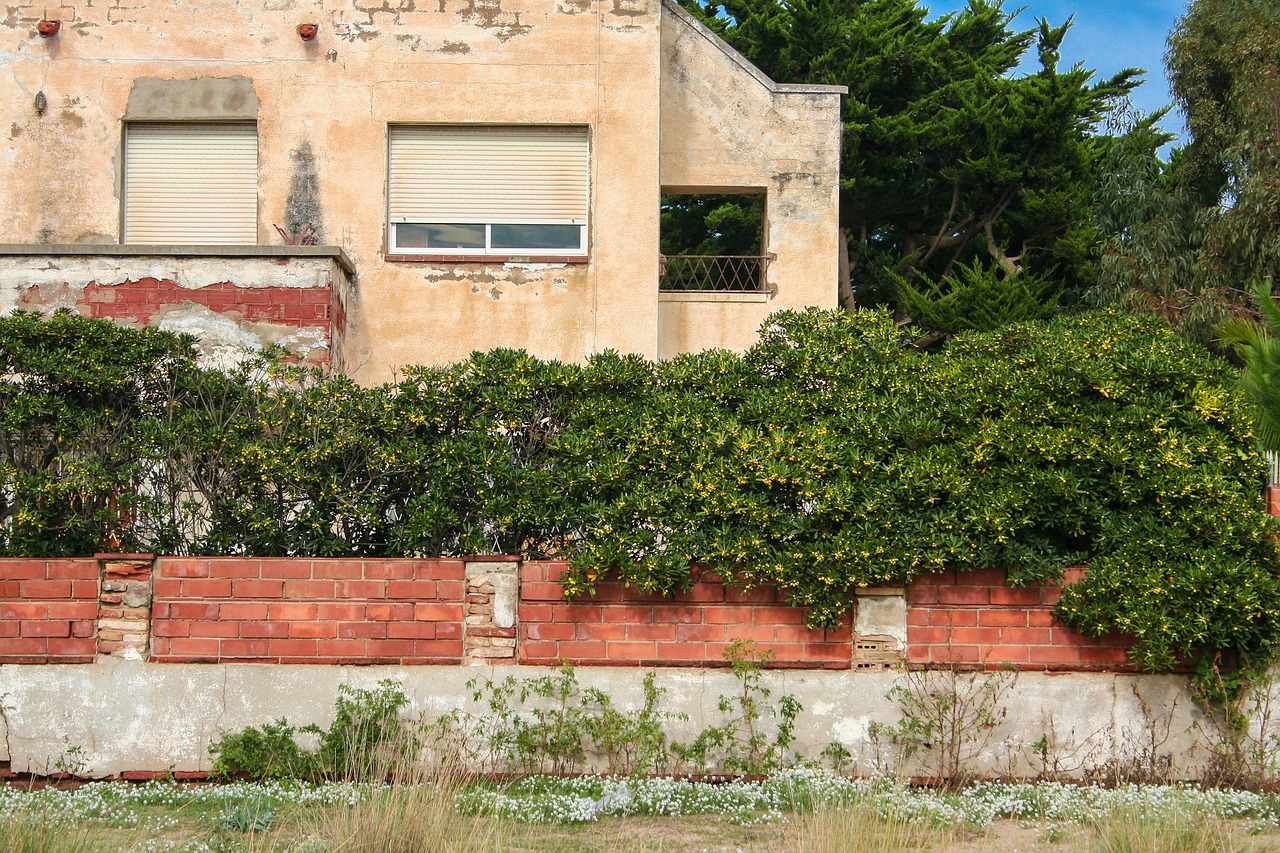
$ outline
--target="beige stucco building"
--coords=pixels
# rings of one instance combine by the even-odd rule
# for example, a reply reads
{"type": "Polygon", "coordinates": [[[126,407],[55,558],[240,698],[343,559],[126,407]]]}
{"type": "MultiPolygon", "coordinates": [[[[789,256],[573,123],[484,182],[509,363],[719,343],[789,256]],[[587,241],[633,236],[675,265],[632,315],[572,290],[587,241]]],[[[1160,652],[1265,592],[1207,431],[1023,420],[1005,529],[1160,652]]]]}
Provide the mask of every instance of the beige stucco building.
{"type": "Polygon", "coordinates": [[[404,364],[452,362],[479,348],[522,347],[541,357],[575,361],[609,348],[656,358],[711,347],[746,348],[764,316],[782,308],[835,307],[841,87],[776,85],[671,1],[658,0],[352,0],[215,0],[178,4],[128,0],[65,0],[61,6],[14,6],[0,25],[0,96],[8,123],[0,166],[0,311],[67,307],[89,315],[198,333],[210,358],[230,358],[265,341],[279,341],[313,362],[329,362],[366,383],[387,380],[404,364]],[[658,228],[662,192],[742,191],[764,195],[762,258],[734,261],[740,280],[731,285],[713,275],[664,287],[658,228]]]}

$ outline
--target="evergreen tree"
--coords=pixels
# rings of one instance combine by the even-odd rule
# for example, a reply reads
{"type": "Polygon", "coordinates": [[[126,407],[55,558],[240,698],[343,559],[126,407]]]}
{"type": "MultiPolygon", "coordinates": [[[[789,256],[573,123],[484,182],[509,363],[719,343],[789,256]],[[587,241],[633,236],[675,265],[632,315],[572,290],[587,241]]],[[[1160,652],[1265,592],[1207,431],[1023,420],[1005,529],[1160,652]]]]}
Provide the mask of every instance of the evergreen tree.
{"type": "Polygon", "coordinates": [[[968,265],[959,265],[938,284],[925,288],[917,288],[904,278],[899,281],[898,299],[901,309],[908,314],[914,324],[928,331],[952,334],[964,331],[991,331],[1009,323],[1048,319],[1057,313],[1061,286],[1051,278],[1034,274],[1007,276],[997,268],[983,266],[978,260],[968,265]]]}
{"type": "Polygon", "coordinates": [[[1103,145],[1090,134],[1137,81],[1138,71],[1131,69],[1098,83],[1084,67],[1058,68],[1059,49],[1071,23],[1055,27],[1041,20],[1035,30],[1013,30],[1013,16],[987,0],[974,0],[966,10],[934,21],[912,0],[688,0],[694,12],[776,80],[848,85],[850,91],[843,103],[844,136],[841,171],[842,295],[847,304],[891,301],[896,273],[927,286],[944,278],[956,265],[980,258],[1014,277],[1026,271],[1057,269],[1060,275],[1087,274],[1092,231],[1087,212],[1103,145]],[[1035,47],[1040,71],[1022,76],[1013,72],[1025,53],[1035,47]]]}

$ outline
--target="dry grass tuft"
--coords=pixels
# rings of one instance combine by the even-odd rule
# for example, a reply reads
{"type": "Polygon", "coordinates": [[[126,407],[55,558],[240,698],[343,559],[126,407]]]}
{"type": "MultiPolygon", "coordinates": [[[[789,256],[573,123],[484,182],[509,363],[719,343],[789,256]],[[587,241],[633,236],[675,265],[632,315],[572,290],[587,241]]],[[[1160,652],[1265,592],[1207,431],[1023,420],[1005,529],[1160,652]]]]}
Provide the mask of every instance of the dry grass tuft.
{"type": "Polygon", "coordinates": [[[1094,836],[1088,848],[1096,853],[1231,853],[1241,849],[1229,826],[1222,821],[1209,819],[1179,810],[1156,814],[1132,811],[1116,811],[1099,820],[1092,828],[1094,836]]]}
{"type": "Polygon", "coordinates": [[[883,816],[856,806],[821,809],[812,814],[797,818],[789,849],[798,853],[896,853],[900,851],[925,851],[942,849],[955,840],[954,833],[911,821],[901,816],[883,816]]]}
{"type": "Polygon", "coordinates": [[[428,761],[419,748],[385,749],[380,750],[366,777],[393,780],[392,785],[353,805],[325,809],[310,828],[310,834],[323,842],[330,853],[484,853],[504,850],[503,837],[504,822],[490,818],[458,815],[456,799],[471,777],[457,760],[428,761]]]}

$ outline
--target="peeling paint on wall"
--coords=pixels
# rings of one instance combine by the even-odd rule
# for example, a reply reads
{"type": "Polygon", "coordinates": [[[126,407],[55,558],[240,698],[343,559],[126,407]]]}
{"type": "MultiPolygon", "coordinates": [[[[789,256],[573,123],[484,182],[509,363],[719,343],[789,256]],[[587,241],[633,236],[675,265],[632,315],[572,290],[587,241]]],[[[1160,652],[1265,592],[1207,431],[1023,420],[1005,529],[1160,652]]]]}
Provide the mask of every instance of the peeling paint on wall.
{"type": "Polygon", "coordinates": [[[0,315],[16,308],[47,313],[64,308],[92,317],[194,334],[203,365],[228,367],[268,345],[278,344],[300,360],[318,365],[329,361],[336,303],[344,310],[341,292],[335,301],[334,290],[347,291],[346,281],[329,258],[253,259],[127,257],[51,256],[0,256],[0,315]]]}
{"type": "Polygon", "coordinates": [[[328,328],[306,327],[302,328],[270,323],[238,322],[230,317],[200,305],[167,305],[153,319],[153,325],[167,331],[197,336],[200,362],[205,366],[228,370],[268,345],[278,345],[305,362],[322,363],[328,360],[328,328]]]}

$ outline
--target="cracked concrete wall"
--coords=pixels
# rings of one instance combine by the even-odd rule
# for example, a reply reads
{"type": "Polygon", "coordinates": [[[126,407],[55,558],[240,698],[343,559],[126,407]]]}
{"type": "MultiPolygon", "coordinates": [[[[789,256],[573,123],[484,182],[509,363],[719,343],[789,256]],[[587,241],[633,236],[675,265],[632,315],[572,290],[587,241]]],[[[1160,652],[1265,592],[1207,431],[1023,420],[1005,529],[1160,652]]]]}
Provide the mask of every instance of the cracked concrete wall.
{"type": "Polygon", "coordinates": [[[330,243],[344,248],[361,276],[358,311],[352,305],[342,360],[361,382],[388,380],[402,364],[448,362],[494,346],[525,346],[544,357],[576,361],[605,348],[657,355],[659,0],[445,0],[381,3],[328,0],[214,0],[191,7],[134,0],[66,0],[53,6],[13,4],[0,21],[0,104],[8,118],[0,161],[1,243],[116,243],[120,238],[119,170],[123,120],[129,107],[164,101],[190,119],[207,113],[239,118],[256,97],[259,146],[258,241],[278,243],[274,224],[296,226],[305,212],[330,243]],[[592,198],[590,262],[569,265],[387,263],[386,258],[386,140],[388,123],[568,124],[590,127],[592,198]],[[63,21],[60,35],[46,40],[36,34],[36,23],[45,16],[63,21]],[[299,173],[298,152],[310,148],[316,182],[299,173]],[[300,23],[319,23],[319,37],[304,43],[295,32],[300,23]],[[242,97],[201,99],[198,89],[235,89],[242,97]],[[159,81],[195,81],[164,97],[159,81]],[[48,100],[43,115],[34,108],[37,91],[48,100]],[[146,79],[147,92],[135,93],[135,82],[146,79]]]}
{"type": "Polygon", "coordinates": [[[760,323],[772,312],[814,306],[833,309],[837,304],[838,199],[841,130],[840,99],[845,87],[776,85],[687,12],[673,4],[664,4],[662,20],[661,133],[661,181],[665,191],[692,192],[737,188],[763,189],[767,195],[764,250],[777,256],[768,266],[767,283],[772,295],[764,300],[756,294],[670,295],[661,296],[659,353],[663,357],[713,346],[742,351],[753,344],[760,323]]]}
{"type": "MultiPolygon", "coordinates": [[[[127,770],[209,770],[208,743],[222,734],[285,716],[293,723],[329,724],[339,684],[369,688],[385,677],[400,681],[412,702],[408,716],[431,719],[456,708],[478,711],[465,682],[481,674],[492,679],[545,677],[545,668],[497,667],[484,674],[475,667],[444,667],[152,664],[112,659],[88,665],[0,665],[0,694],[10,770],[21,772],[54,766],[69,744],[81,748],[91,775],[108,775],[127,770]]],[[[1177,774],[1190,778],[1198,774],[1208,754],[1194,727],[1203,718],[1187,693],[1185,677],[1081,673],[1056,675],[1022,673],[1000,701],[999,721],[970,767],[981,774],[1034,774],[1034,745],[1052,724],[1054,751],[1081,769],[1140,751],[1155,725],[1159,751],[1173,755],[1177,774]]],[[[897,673],[771,670],[762,681],[775,695],[793,694],[804,707],[797,724],[798,749],[813,758],[832,741],[842,743],[855,757],[854,773],[870,773],[891,757],[870,737],[871,723],[894,723],[898,706],[885,695],[903,676],[897,673]]],[[[736,692],[734,676],[722,669],[661,669],[656,684],[665,689],[664,708],[688,713],[689,720],[670,724],[672,738],[687,742],[704,728],[722,721],[716,706],[721,695],[736,692]]],[[[643,671],[635,668],[581,667],[575,671],[582,686],[604,689],[624,710],[641,707],[643,671]]],[[[907,764],[897,768],[904,773],[919,773],[920,766],[907,764]]]]}

